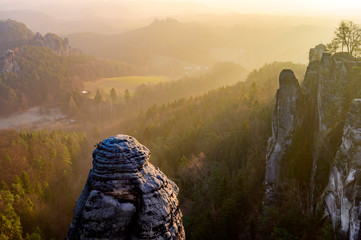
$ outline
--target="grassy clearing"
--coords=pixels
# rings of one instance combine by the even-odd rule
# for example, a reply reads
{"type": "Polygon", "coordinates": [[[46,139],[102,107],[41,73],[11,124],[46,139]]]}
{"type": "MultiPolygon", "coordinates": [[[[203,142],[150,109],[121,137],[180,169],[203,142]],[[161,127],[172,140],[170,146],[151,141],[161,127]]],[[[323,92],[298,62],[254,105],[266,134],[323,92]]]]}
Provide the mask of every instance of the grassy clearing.
{"type": "Polygon", "coordinates": [[[109,93],[112,88],[113,88],[119,93],[123,92],[127,89],[130,91],[134,90],[137,86],[144,84],[156,84],[156,83],[168,81],[169,79],[168,77],[160,76],[130,76],[126,77],[104,78],[96,81],[86,82],[84,84],[84,90],[86,90],[95,95],[96,89],[102,90],[102,92],[109,93]]]}

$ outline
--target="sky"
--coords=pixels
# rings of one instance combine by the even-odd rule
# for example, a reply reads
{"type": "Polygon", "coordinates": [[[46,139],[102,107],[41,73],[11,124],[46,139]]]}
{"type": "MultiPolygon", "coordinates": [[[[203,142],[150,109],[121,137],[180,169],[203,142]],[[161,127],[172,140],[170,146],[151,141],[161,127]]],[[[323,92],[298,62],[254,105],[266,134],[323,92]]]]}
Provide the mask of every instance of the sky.
{"type": "MultiPolygon", "coordinates": [[[[153,4],[165,8],[161,5],[168,5],[175,4],[180,11],[207,12],[235,12],[251,14],[284,15],[313,16],[318,17],[330,16],[339,17],[346,19],[353,19],[360,16],[361,8],[361,0],[190,0],[157,0],[158,3],[153,4]],[[184,7],[179,7],[180,2],[184,4],[184,7]],[[190,4],[189,2],[198,3],[196,4],[190,4]]],[[[0,0],[1,10],[35,10],[57,14],[57,9],[59,14],[63,14],[58,7],[63,5],[63,9],[73,10],[88,9],[86,6],[97,4],[106,4],[127,2],[140,4],[146,2],[151,5],[154,0],[0,0]]]]}
{"type": "MultiPolygon", "coordinates": [[[[361,9],[361,0],[193,0],[196,2],[211,6],[215,6],[225,10],[251,13],[264,14],[300,15],[302,16],[317,15],[326,16],[330,15],[335,16],[346,15],[355,16],[360,15],[361,9]]],[[[162,0],[165,2],[175,2],[180,0],[162,0]]]]}

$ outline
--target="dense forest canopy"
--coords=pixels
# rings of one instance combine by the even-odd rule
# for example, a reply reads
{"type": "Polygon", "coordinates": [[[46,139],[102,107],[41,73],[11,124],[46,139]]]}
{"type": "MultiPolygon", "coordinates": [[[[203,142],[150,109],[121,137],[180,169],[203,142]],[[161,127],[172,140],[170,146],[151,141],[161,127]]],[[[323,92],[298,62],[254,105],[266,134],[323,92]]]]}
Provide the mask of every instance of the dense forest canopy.
{"type": "Polygon", "coordinates": [[[45,47],[25,46],[15,49],[16,61],[20,68],[20,73],[6,73],[0,74],[0,114],[5,114],[13,112],[17,110],[23,110],[29,107],[42,104],[52,105],[67,102],[70,97],[75,94],[79,94],[82,89],[82,82],[93,80],[106,76],[115,76],[129,74],[131,71],[131,67],[124,63],[119,63],[106,60],[100,60],[93,57],[81,54],[80,55],[72,54],[68,56],[61,56],[56,54],[51,50],[45,47]]]}
{"type": "Polygon", "coordinates": [[[17,240],[26,239],[49,239],[53,238],[60,239],[64,237],[72,217],[74,203],[84,184],[84,161],[89,155],[89,149],[86,135],[79,133],[74,133],[40,131],[27,131],[17,132],[13,130],[0,130],[0,160],[1,164],[0,175],[0,233],[1,239],[17,240]]]}
{"type": "MultiPolygon", "coordinates": [[[[306,66],[289,63],[273,63],[251,73],[245,82],[240,82],[235,85],[213,90],[202,96],[186,98],[169,102],[165,104],[152,106],[138,116],[136,120],[131,118],[120,126],[115,125],[112,133],[128,128],[127,132],[149,147],[152,153],[151,162],[158,166],[179,185],[187,237],[191,239],[215,239],[232,237],[244,231],[259,231],[247,230],[255,220],[251,216],[258,211],[263,189],[262,185],[264,174],[264,157],[266,142],[270,132],[270,120],[274,91],[277,87],[279,71],[283,68],[294,68],[297,75],[301,78],[306,66]],[[236,223],[231,219],[236,216],[241,216],[242,222],[236,223]],[[137,122],[136,126],[130,122],[137,122]]],[[[73,208],[89,169],[91,148],[95,141],[94,136],[86,137],[81,134],[73,133],[40,131],[36,132],[1,131],[3,164],[1,178],[4,198],[2,214],[8,230],[3,230],[2,235],[9,236],[13,233],[23,237],[27,234],[33,237],[40,236],[45,239],[52,237],[60,238],[64,236],[69,225],[73,208]],[[26,201],[31,202],[32,210],[22,207],[26,201]],[[55,213],[45,217],[50,208],[55,213]],[[19,193],[23,196],[17,200],[19,193]],[[51,218],[57,216],[57,221],[51,218]]],[[[156,92],[157,85],[151,90],[156,92]]],[[[160,92],[163,86],[158,86],[160,92]]]]}
{"type": "MultiPolygon", "coordinates": [[[[57,107],[63,111],[65,119],[73,124],[58,127],[58,130],[42,129],[20,130],[0,129],[0,240],[19,240],[64,239],[72,218],[75,202],[81,191],[92,162],[91,152],[102,139],[120,133],[132,135],[151,150],[151,161],[180,187],[179,197],[187,239],[345,239],[323,215],[324,208],[318,206],[308,212],[309,184],[313,167],[313,144],[319,139],[313,138],[317,123],[309,111],[317,106],[310,100],[302,100],[307,107],[301,110],[305,117],[304,126],[292,132],[292,142],[281,159],[283,183],[279,186],[276,204],[268,205],[265,201],[265,179],[267,147],[272,132],[271,125],[276,93],[279,86],[279,74],[284,69],[292,69],[301,84],[304,78],[307,66],[290,62],[272,62],[250,72],[244,67],[254,66],[271,58],[284,58],[295,45],[313,42],[308,36],[319,32],[319,27],[299,25],[283,29],[268,29],[246,28],[242,25],[199,23],[185,23],[169,18],[165,20],[156,20],[151,25],[114,35],[73,34],[71,38],[97,57],[79,53],[61,55],[46,47],[26,45],[27,39],[35,36],[25,25],[9,21],[14,27],[7,36],[18,40],[12,46],[20,71],[0,73],[0,115],[4,116],[38,106],[48,110],[57,107]],[[82,83],[110,77],[129,76],[135,74],[144,75],[162,73],[165,81],[159,80],[120,91],[110,86],[87,92],[82,83]],[[114,60],[97,58],[106,57],[114,60]]],[[[340,68],[348,80],[334,83],[343,91],[341,108],[349,109],[354,98],[361,98],[361,66],[352,55],[359,54],[360,28],[352,22],[342,21],[336,31],[336,36],[327,48],[335,52],[346,49],[348,53],[327,54],[334,63],[348,61],[340,68]]],[[[343,111],[342,121],[331,131],[327,151],[318,153],[321,161],[316,197],[322,197],[329,173],[330,161],[334,161],[342,139],[342,129],[347,111],[343,111]]],[[[321,63],[310,59],[309,74],[321,63]]],[[[308,82],[313,90],[321,86],[308,82]]],[[[328,30],[323,29],[320,35],[328,35],[328,30]]],[[[335,113],[327,111],[328,119],[335,113]]],[[[296,51],[305,51],[299,47],[296,51]]]]}

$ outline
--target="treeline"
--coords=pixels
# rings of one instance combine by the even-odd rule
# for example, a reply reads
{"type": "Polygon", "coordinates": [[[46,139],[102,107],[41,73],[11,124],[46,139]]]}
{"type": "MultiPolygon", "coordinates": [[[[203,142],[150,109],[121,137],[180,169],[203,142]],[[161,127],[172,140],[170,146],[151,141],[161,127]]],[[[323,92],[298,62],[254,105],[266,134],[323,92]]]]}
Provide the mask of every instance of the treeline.
{"type": "Polygon", "coordinates": [[[29,239],[33,240],[48,239],[60,239],[64,238],[72,217],[74,204],[83,186],[85,179],[80,176],[85,176],[83,172],[86,157],[91,154],[85,134],[74,133],[38,131],[30,132],[26,131],[18,132],[11,130],[1,130],[0,136],[0,240],[14,240],[29,239]]]}
{"type": "Polygon", "coordinates": [[[142,85],[137,88],[134,93],[134,99],[131,100],[136,104],[143,106],[148,103],[148,107],[152,104],[160,104],[177,99],[192,96],[196,96],[204,93],[210,90],[218,88],[218,87],[232,85],[240,81],[244,81],[246,77],[247,71],[241,66],[232,62],[218,62],[210,68],[208,73],[192,76],[186,76],[175,81],[171,81],[160,83],[153,85],[142,85]]]}
{"type": "Polygon", "coordinates": [[[49,49],[44,47],[26,46],[14,50],[17,56],[16,60],[21,69],[19,74],[12,73],[0,75],[0,114],[7,114],[19,110],[23,110],[29,107],[42,104],[52,105],[67,102],[71,96],[81,90],[82,82],[86,80],[92,80],[106,76],[112,76],[127,75],[133,70],[128,64],[97,59],[86,55],[77,55],[61,56],[57,55],[49,49]]]}
{"type": "Polygon", "coordinates": [[[151,161],[176,182],[180,188],[180,198],[186,232],[188,239],[277,239],[277,224],[283,220],[281,215],[264,215],[262,204],[264,193],[265,158],[268,139],[271,135],[271,116],[274,103],[274,94],[278,86],[278,77],[281,70],[285,68],[293,68],[298,79],[302,79],[305,71],[305,66],[289,63],[275,63],[266,65],[260,69],[251,73],[245,82],[240,82],[231,87],[223,87],[209,92],[203,96],[177,100],[167,104],[155,105],[140,115],[136,121],[138,126],[127,132],[151,149],[151,161]]]}
{"type": "MultiPolygon", "coordinates": [[[[130,118],[135,118],[139,113],[145,111],[154,104],[164,104],[178,99],[201,95],[208,91],[215,89],[221,86],[231,85],[239,81],[244,81],[246,76],[246,70],[237,64],[227,62],[223,62],[214,65],[208,72],[200,75],[183,77],[177,80],[172,80],[155,84],[142,84],[133,91],[126,90],[123,92],[118,92],[114,89],[108,92],[98,89],[93,99],[79,93],[73,96],[73,102],[68,102],[67,107],[69,113],[73,114],[73,118],[86,122],[91,122],[98,130],[101,126],[105,138],[107,133],[110,134],[114,131],[114,125],[119,125],[119,119],[126,120],[130,118]],[[104,122],[113,122],[108,132],[104,128],[110,126],[104,122]]],[[[84,131],[89,131],[89,125],[84,131]]]]}
{"type": "MultiPolygon", "coordinates": [[[[184,217],[187,239],[234,239],[238,238],[253,239],[269,239],[285,228],[277,228],[283,219],[281,214],[264,215],[262,205],[264,190],[265,157],[267,141],[271,133],[271,115],[275,91],[278,86],[278,74],[284,68],[294,68],[297,77],[301,79],[305,71],[305,66],[288,63],[272,63],[250,74],[245,82],[239,82],[235,85],[215,89],[201,96],[184,98],[152,106],[138,115],[137,119],[129,115],[112,121],[117,123],[107,124],[105,115],[99,114],[103,117],[102,124],[91,130],[97,132],[99,140],[117,133],[127,133],[134,136],[151,150],[151,161],[177,183],[180,188],[179,196],[184,217]]],[[[80,134],[59,132],[27,132],[1,131],[0,136],[0,158],[2,162],[0,211],[5,228],[0,233],[4,239],[48,239],[52,237],[60,239],[65,236],[71,220],[74,204],[86,179],[87,171],[90,167],[90,161],[85,161],[91,152],[85,136],[80,134]]],[[[208,74],[210,81],[215,81],[216,77],[208,74]]],[[[128,100],[131,104],[133,94],[128,100]]],[[[126,106],[113,104],[114,107],[126,106]]]]}

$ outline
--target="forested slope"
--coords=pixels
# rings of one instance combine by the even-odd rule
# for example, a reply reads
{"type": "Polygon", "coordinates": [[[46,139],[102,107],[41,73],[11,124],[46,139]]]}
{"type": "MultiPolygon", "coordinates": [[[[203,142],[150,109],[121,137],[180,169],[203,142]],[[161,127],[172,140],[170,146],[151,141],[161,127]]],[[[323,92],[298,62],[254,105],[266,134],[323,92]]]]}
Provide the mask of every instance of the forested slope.
{"type": "Polygon", "coordinates": [[[20,73],[6,73],[0,74],[0,114],[10,113],[17,110],[22,110],[35,105],[46,104],[60,104],[68,101],[70,96],[80,93],[83,80],[94,80],[101,77],[110,76],[127,75],[130,71],[130,67],[126,64],[97,59],[93,57],[81,54],[79,55],[72,54],[68,56],[61,56],[56,54],[48,48],[31,46],[24,46],[15,50],[16,60],[20,68],[20,73]]]}
{"type": "MultiPolygon", "coordinates": [[[[271,63],[250,74],[245,82],[240,82],[235,85],[212,90],[202,96],[179,99],[165,104],[152,106],[137,117],[124,120],[121,127],[113,127],[113,136],[126,126],[130,126],[126,132],[136,138],[151,150],[151,162],[157,166],[180,186],[180,198],[187,238],[192,239],[231,239],[242,234],[246,236],[269,236],[273,230],[267,223],[263,224],[260,212],[264,189],[263,184],[265,168],[265,156],[267,140],[271,134],[270,123],[274,92],[278,85],[278,74],[284,68],[292,68],[301,80],[306,66],[289,63],[271,63]]],[[[92,147],[95,143],[93,136],[89,144],[85,135],[73,133],[37,131],[33,132],[17,132],[8,130],[0,132],[1,141],[0,156],[3,167],[0,175],[1,187],[0,211],[4,225],[0,233],[12,239],[20,239],[28,234],[33,234],[34,239],[64,238],[70,223],[73,207],[86,178],[90,163],[92,147]]]]}
{"type": "Polygon", "coordinates": [[[86,136],[82,134],[74,133],[39,131],[28,132],[28,131],[17,132],[13,130],[1,130],[0,135],[0,161],[1,165],[0,172],[0,239],[18,240],[27,239],[30,234],[30,239],[48,239],[52,238],[62,239],[65,235],[72,217],[74,203],[81,190],[85,180],[83,170],[84,162],[90,151],[86,136]]]}
{"type": "Polygon", "coordinates": [[[245,82],[241,82],[231,87],[224,87],[211,91],[203,96],[187,99],[182,99],[160,106],[155,105],[137,119],[138,127],[129,131],[129,134],[134,136],[141,142],[150,148],[152,156],[151,161],[176,181],[181,190],[180,195],[181,206],[183,210],[187,239],[234,239],[242,233],[246,236],[269,236],[273,230],[270,226],[262,225],[262,218],[260,214],[264,191],[263,185],[265,169],[265,158],[267,141],[271,133],[271,113],[273,105],[274,93],[278,85],[278,76],[280,71],[285,68],[293,68],[297,76],[302,79],[306,66],[289,63],[273,63],[251,73],[245,82]]]}

